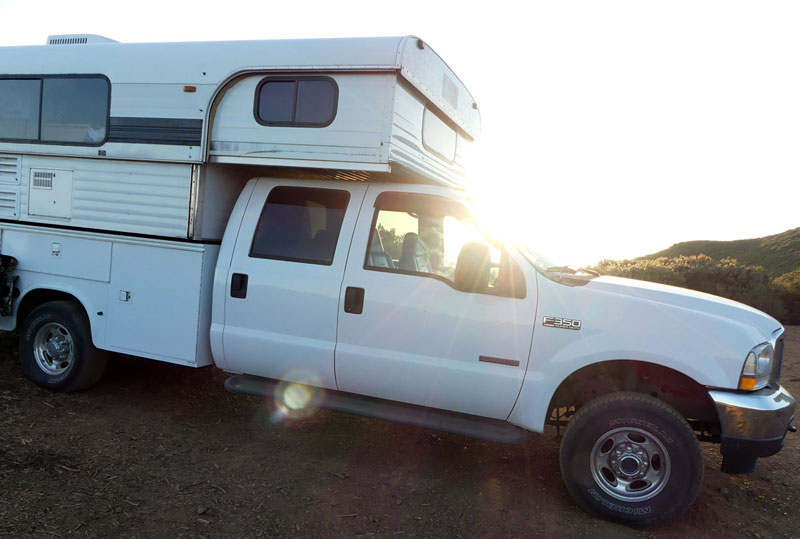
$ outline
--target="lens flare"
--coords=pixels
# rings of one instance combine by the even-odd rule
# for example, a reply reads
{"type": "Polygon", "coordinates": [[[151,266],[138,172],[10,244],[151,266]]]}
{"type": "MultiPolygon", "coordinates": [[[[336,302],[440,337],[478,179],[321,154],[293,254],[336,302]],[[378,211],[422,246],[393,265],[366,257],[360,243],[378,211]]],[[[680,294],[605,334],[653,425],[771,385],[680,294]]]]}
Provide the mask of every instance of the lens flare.
{"type": "Polygon", "coordinates": [[[287,420],[305,419],[314,415],[323,396],[323,391],[319,386],[319,378],[312,373],[298,372],[287,373],[286,378],[293,381],[283,381],[277,385],[274,396],[275,409],[271,417],[272,423],[287,420]]]}

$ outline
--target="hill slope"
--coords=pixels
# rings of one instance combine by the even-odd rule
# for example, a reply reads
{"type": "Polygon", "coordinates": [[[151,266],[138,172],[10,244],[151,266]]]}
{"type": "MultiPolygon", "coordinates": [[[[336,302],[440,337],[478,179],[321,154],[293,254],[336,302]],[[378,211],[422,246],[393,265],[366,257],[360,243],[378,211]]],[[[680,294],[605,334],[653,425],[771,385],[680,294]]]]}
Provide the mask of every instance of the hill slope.
{"type": "Polygon", "coordinates": [[[707,241],[703,240],[678,243],[662,251],[639,258],[642,259],[652,259],[662,257],[690,256],[704,254],[716,260],[728,257],[736,259],[742,265],[763,266],[768,274],[774,278],[800,268],[800,228],[795,228],[782,233],[760,238],[729,241],[707,241]]]}

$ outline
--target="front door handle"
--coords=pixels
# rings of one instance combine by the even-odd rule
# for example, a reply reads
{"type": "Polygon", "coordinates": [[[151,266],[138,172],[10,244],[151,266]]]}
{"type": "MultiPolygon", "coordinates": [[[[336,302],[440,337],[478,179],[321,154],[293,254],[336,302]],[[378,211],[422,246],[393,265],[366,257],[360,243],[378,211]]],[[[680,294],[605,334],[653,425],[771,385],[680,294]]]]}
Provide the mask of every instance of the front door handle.
{"type": "Polygon", "coordinates": [[[362,314],[364,297],[365,292],[363,288],[351,287],[347,287],[345,296],[344,307],[344,312],[352,314],[362,314]]]}
{"type": "Polygon", "coordinates": [[[247,292],[248,279],[248,275],[239,273],[233,273],[231,279],[231,284],[230,293],[231,297],[241,299],[246,298],[247,292]]]}

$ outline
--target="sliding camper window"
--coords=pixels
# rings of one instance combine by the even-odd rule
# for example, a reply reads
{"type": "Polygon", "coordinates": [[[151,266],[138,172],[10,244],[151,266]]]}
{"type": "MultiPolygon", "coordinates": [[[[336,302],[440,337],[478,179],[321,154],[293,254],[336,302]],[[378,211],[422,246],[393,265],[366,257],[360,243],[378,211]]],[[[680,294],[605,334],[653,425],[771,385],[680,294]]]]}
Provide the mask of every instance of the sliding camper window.
{"type": "Polygon", "coordinates": [[[425,149],[450,163],[454,162],[456,153],[457,135],[456,130],[441,116],[431,108],[426,107],[423,114],[422,135],[422,141],[425,149]]]}
{"type": "Polygon", "coordinates": [[[250,252],[250,257],[327,265],[332,264],[341,226],[350,196],[348,191],[319,188],[305,188],[281,186],[271,189],[263,208],[256,229],[250,252]]]}
{"type": "Polygon", "coordinates": [[[259,124],[267,126],[296,127],[324,127],[331,124],[336,116],[338,96],[338,87],[333,79],[329,77],[268,77],[261,80],[256,89],[254,109],[255,118],[259,124]]]}
{"type": "Polygon", "coordinates": [[[110,97],[110,83],[106,77],[98,75],[76,75],[54,76],[47,75],[23,78],[0,78],[0,139],[8,141],[54,144],[101,146],[107,138],[110,97]]]}
{"type": "Polygon", "coordinates": [[[34,141],[38,139],[40,94],[41,81],[37,79],[0,79],[0,138],[15,141],[34,141]]]}

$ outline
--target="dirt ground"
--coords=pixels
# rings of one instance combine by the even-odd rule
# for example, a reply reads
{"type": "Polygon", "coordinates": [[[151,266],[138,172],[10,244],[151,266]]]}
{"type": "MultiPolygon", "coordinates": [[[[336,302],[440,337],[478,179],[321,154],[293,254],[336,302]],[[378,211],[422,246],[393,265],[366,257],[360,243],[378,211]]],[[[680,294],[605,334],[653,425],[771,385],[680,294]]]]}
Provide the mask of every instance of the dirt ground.
{"type": "MultiPolygon", "coordinates": [[[[557,468],[558,443],[553,430],[513,447],[322,410],[304,421],[279,421],[268,404],[257,398],[227,393],[223,388],[225,374],[212,368],[196,370],[135,358],[115,357],[97,388],[78,394],[56,394],[40,389],[24,379],[11,334],[0,339],[0,515],[0,536],[25,537],[454,537],[592,536],[596,538],[627,537],[800,537],[798,458],[800,454],[800,434],[788,436],[786,447],[776,456],[761,460],[754,475],[736,476],[720,474],[718,446],[704,443],[705,482],[697,501],[681,520],[656,529],[634,530],[586,516],[569,498],[557,468]]],[[[788,328],[782,382],[796,395],[800,395],[800,326],[788,328]]]]}

